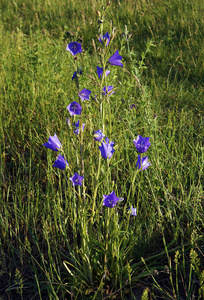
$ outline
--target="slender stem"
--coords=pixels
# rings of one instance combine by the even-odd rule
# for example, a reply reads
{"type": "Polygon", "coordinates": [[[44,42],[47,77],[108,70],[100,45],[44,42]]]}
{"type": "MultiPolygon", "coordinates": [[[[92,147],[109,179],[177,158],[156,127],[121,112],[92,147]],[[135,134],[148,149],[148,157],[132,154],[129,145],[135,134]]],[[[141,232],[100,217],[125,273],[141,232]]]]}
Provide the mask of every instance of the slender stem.
{"type": "Polygon", "coordinates": [[[107,259],[108,245],[109,235],[109,231],[110,215],[110,209],[108,206],[107,212],[107,216],[106,231],[106,235],[105,244],[105,248],[104,263],[104,270],[106,269],[107,265],[107,259]]]}
{"type": "MultiPolygon", "coordinates": [[[[80,128],[80,145],[81,161],[81,171],[83,178],[84,176],[84,165],[83,150],[83,122],[81,121],[79,125],[81,126],[79,126],[80,128]]],[[[85,180],[83,179],[82,183],[82,187],[84,200],[84,204],[86,203],[85,188],[85,180]]]]}
{"type": "Polygon", "coordinates": [[[93,198],[92,209],[92,213],[91,224],[93,224],[93,218],[95,214],[95,205],[98,187],[98,181],[100,172],[101,162],[101,155],[99,152],[99,157],[98,168],[95,184],[95,186],[93,198]]]}
{"type": "Polygon", "coordinates": [[[111,174],[109,168],[109,164],[110,162],[108,158],[107,159],[107,176],[108,190],[108,195],[110,192],[110,188],[111,174]]]}

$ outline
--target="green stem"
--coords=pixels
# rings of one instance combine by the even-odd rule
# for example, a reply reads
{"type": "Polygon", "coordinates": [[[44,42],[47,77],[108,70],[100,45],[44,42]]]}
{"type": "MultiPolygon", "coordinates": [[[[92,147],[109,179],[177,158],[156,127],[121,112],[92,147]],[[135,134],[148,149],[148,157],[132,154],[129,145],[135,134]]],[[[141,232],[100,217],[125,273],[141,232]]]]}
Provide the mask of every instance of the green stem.
{"type": "Polygon", "coordinates": [[[110,216],[111,216],[110,212],[110,208],[108,206],[107,212],[107,216],[106,231],[106,235],[105,244],[105,248],[104,263],[104,272],[107,267],[107,260],[108,262],[107,257],[108,248],[109,232],[110,216]]]}
{"type": "MultiPolygon", "coordinates": [[[[83,123],[81,119],[80,124],[80,145],[81,161],[81,171],[83,178],[84,176],[84,165],[83,150],[83,123]]],[[[84,200],[84,204],[86,203],[85,190],[85,185],[84,178],[82,182],[82,187],[84,200]]]]}
{"type": "Polygon", "coordinates": [[[99,151],[99,158],[98,169],[96,178],[95,185],[93,200],[92,211],[92,222],[93,224],[93,219],[95,212],[95,204],[96,198],[98,187],[98,181],[100,172],[101,164],[101,155],[99,151]]]}

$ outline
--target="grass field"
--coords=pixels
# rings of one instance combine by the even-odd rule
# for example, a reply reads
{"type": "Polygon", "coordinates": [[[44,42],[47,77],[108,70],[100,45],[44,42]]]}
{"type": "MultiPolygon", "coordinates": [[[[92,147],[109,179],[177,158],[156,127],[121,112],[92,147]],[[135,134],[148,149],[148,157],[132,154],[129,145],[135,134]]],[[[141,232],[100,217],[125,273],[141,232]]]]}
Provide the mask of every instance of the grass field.
{"type": "Polygon", "coordinates": [[[111,1],[95,0],[73,1],[43,0],[2,0],[0,5],[1,15],[0,25],[1,37],[0,154],[1,186],[0,209],[0,300],[33,299],[143,299],[204,299],[204,198],[203,193],[204,177],[203,173],[204,159],[204,9],[203,0],[115,0],[111,1]],[[151,145],[143,157],[147,155],[151,165],[141,172],[136,169],[138,154],[133,141],[138,135],[149,137],[151,145]],[[70,167],[63,170],[52,167],[58,154],[42,145],[56,133],[70,167]],[[102,144],[94,140],[93,132],[100,129],[113,142],[115,151],[110,159],[104,159],[98,147],[102,144]],[[108,64],[110,75],[99,80],[95,67],[105,63],[117,50],[122,57],[123,67],[108,64]],[[125,198],[113,208],[103,206],[103,195],[109,195],[113,190],[118,198],[125,198]],[[74,101],[80,101],[82,112],[80,116],[70,116],[67,106],[74,101]],[[83,51],[75,56],[65,49],[70,42],[81,42],[83,51]],[[111,33],[111,42],[107,47],[100,44],[98,38],[102,31],[111,33]],[[84,177],[82,186],[73,186],[69,179],[76,172],[84,177]],[[84,88],[91,90],[90,100],[81,101],[77,94],[84,88]],[[113,86],[115,94],[102,96],[103,86],[113,86]],[[83,72],[76,81],[71,79],[77,65],[83,72]],[[80,119],[80,134],[75,136],[73,123],[80,119]],[[130,215],[130,206],[137,208],[137,216],[130,215]],[[86,126],[82,132],[82,121],[86,126]]]}

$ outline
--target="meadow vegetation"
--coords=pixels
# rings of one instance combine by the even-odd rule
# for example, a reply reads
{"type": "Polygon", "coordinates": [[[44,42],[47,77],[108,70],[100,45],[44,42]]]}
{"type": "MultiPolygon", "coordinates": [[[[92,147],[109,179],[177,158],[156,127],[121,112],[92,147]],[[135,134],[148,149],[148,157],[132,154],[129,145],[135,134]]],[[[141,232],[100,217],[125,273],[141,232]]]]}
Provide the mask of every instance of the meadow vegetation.
{"type": "Polygon", "coordinates": [[[1,37],[0,154],[1,186],[0,209],[0,299],[154,299],[202,299],[204,295],[204,227],[203,197],[204,133],[204,8],[202,0],[110,0],[66,0],[23,0],[10,1],[2,0],[0,5],[1,15],[0,25],[1,37]],[[101,47],[98,38],[100,33],[99,12],[103,14],[105,7],[104,33],[109,32],[114,38],[110,46],[110,56],[119,50],[124,68],[109,65],[110,73],[106,80],[107,85],[113,85],[115,93],[107,100],[105,122],[110,140],[115,142],[115,151],[108,164],[99,157],[99,144],[93,138],[93,131],[101,129],[100,104],[93,96],[98,93],[100,82],[97,77],[96,66],[100,65],[99,55],[101,47]],[[75,62],[66,48],[69,43],[74,41],[82,43],[83,52],[79,54],[80,66],[83,72],[79,79],[81,89],[85,87],[93,92],[90,101],[83,101],[82,121],[86,124],[83,135],[76,136],[65,120],[70,117],[66,107],[78,99],[76,83],[71,79],[75,69],[75,62]],[[52,167],[56,157],[54,153],[42,145],[56,133],[61,142],[71,169],[63,171],[52,167]],[[149,168],[141,172],[136,172],[137,152],[133,141],[139,135],[150,138],[151,145],[148,151],[149,168]],[[85,187],[75,189],[68,178],[78,171],[81,152],[77,152],[83,144],[83,155],[85,187]],[[117,197],[125,198],[113,209],[102,206],[103,195],[107,195],[114,190],[117,197]],[[137,207],[137,216],[131,216],[128,210],[130,206],[137,207]]]}

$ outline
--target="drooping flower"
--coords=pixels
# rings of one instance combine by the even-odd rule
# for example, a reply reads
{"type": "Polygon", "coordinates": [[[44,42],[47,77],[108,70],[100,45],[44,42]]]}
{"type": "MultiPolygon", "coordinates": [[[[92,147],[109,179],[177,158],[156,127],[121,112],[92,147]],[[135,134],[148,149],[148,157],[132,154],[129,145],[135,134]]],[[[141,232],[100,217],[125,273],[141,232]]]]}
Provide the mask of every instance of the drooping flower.
{"type": "Polygon", "coordinates": [[[147,156],[143,158],[139,155],[138,154],[138,159],[136,165],[136,169],[137,169],[141,170],[139,171],[147,169],[151,164],[148,162],[148,156],[147,156]]]}
{"type": "Polygon", "coordinates": [[[72,82],[76,76],[76,70],[72,76],[72,82]]]}
{"type": "Polygon", "coordinates": [[[145,138],[141,137],[143,136],[138,135],[137,138],[138,139],[133,140],[134,143],[138,152],[141,153],[142,153],[146,152],[151,144],[149,141],[150,138],[149,137],[145,138]]]}
{"type": "Polygon", "coordinates": [[[73,80],[76,76],[76,71],[73,73],[72,80],[73,82],[73,80]]]}
{"type": "Polygon", "coordinates": [[[82,181],[84,178],[84,177],[79,175],[76,173],[74,173],[73,177],[68,178],[72,181],[73,185],[73,186],[78,185],[82,186],[82,181]]]}
{"type": "Polygon", "coordinates": [[[53,135],[55,136],[50,136],[48,140],[48,143],[45,143],[42,145],[54,151],[59,151],[57,150],[61,149],[61,143],[58,138],[56,134],[53,135]]]}
{"type": "Polygon", "coordinates": [[[120,66],[123,67],[123,66],[122,62],[121,64],[122,56],[120,56],[118,50],[109,58],[108,62],[112,65],[120,66]]]}
{"type": "Polygon", "coordinates": [[[108,195],[103,195],[103,205],[107,206],[108,207],[113,208],[119,200],[119,199],[121,199],[116,196],[114,191],[108,195]]]}
{"type": "Polygon", "coordinates": [[[67,106],[67,108],[71,116],[76,115],[80,115],[81,113],[82,108],[79,103],[78,103],[75,101],[73,102],[67,106]]]}
{"type": "Polygon", "coordinates": [[[68,50],[74,57],[77,53],[81,53],[82,51],[81,44],[77,42],[72,42],[68,44],[66,48],[67,52],[68,50]]]}
{"type": "Polygon", "coordinates": [[[94,139],[97,141],[101,141],[105,136],[102,132],[101,130],[96,130],[98,131],[94,131],[94,139]]]}
{"type": "Polygon", "coordinates": [[[80,94],[78,94],[82,101],[87,100],[89,100],[89,97],[91,93],[91,91],[84,88],[83,90],[78,93],[80,94]]]}
{"type": "Polygon", "coordinates": [[[59,169],[63,170],[67,167],[65,166],[69,166],[68,161],[67,163],[67,159],[66,161],[63,156],[59,154],[54,164],[53,163],[53,167],[59,168],[59,169]]]}
{"type": "Polygon", "coordinates": [[[113,148],[113,146],[115,142],[112,142],[112,140],[109,144],[109,139],[110,138],[106,137],[105,141],[102,142],[101,146],[99,146],[99,148],[101,152],[102,157],[106,159],[108,159],[106,158],[110,159],[115,151],[113,148]]]}
{"type": "Polygon", "coordinates": [[[72,77],[72,81],[75,79],[77,74],[81,74],[80,75],[82,74],[82,70],[80,69],[78,69],[78,70],[74,72],[72,77]]]}
{"type": "Polygon", "coordinates": [[[131,215],[136,216],[137,216],[137,210],[135,207],[134,209],[132,205],[129,209],[131,215]]]}
{"type": "MultiPolygon", "coordinates": [[[[76,129],[74,131],[75,134],[78,135],[80,131],[81,127],[79,119],[75,124],[72,125],[76,127],[76,129]],[[80,124],[80,128],[79,126],[80,124]]],[[[85,126],[84,122],[82,125],[82,131],[84,131],[85,126]]]]}
{"type": "Polygon", "coordinates": [[[106,95],[108,91],[108,95],[110,96],[110,95],[115,93],[115,91],[113,91],[110,93],[109,93],[113,88],[113,86],[106,86],[108,87],[104,86],[102,95],[106,95]]]}
{"type": "Polygon", "coordinates": [[[102,36],[103,35],[100,35],[99,40],[102,45],[104,41],[106,46],[107,47],[110,41],[110,36],[108,32],[106,34],[102,36]]]}
{"type": "MultiPolygon", "coordinates": [[[[101,68],[97,66],[97,72],[99,80],[101,77],[102,79],[103,72],[103,68],[101,68]]],[[[110,72],[108,69],[105,73],[106,77],[107,76],[111,73],[110,72]]]]}

